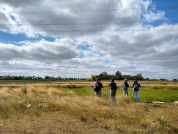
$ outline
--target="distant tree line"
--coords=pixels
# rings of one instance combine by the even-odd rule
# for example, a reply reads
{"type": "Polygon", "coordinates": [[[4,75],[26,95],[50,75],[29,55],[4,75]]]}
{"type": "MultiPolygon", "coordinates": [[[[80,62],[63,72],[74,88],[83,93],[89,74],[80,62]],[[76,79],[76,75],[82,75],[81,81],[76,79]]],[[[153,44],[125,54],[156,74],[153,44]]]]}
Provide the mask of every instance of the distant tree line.
{"type": "Polygon", "coordinates": [[[57,76],[59,77],[49,76],[45,76],[45,78],[41,77],[31,76],[12,76],[8,75],[6,76],[0,76],[0,80],[84,80],[87,78],[81,78],[67,77],[61,78],[63,77],[57,76]]]}
{"type": "MultiPolygon", "coordinates": [[[[91,78],[85,80],[94,81],[99,77],[103,80],[111,80],[109,79],[114,78],[116,80],[124,80],[126,78],[129,80],[137,80],[135,79],[139,80],[144,81],[142,80],[149,81],[159,81],[157,80],[162,81],[170,81],[167,79],[162,79],[164,78],[156,79],[144,78],[141,73],[140,73],[136,75],[131,76],[133,75],[121,75],[123,74],[119,71],[116,72],[116,73],[112,75],[108,75],[108,73],[106,72],[102,72],[101,74],[97,75],[92,75],[91,78]]],[[[172,81],[177,81],[177,79],[173,79],[172,81]]]]}
{"type": "MultiPolygon", "coordinates": [[[[0,80],[81,80],[94,81],[99,77],[103,80],[111,80],[109,79],[114,78],[116,80],[124,80],[126,78],[129,80],[133,80],[138,79],[136,80],[155,81],[169,81],[168,79],[160,78],[161,79],[156,79],[144,78],[141,73],[131,76],[133,75],[121,75],[123,74],[119,71],[116,72],[116,73],[112,75],[108,75],[108,73],[106,72],[102,72],[101,74],[97,75],[92,75],[91,78],[87,79],[85,78],[81,78],[65,77],[63,78],[59,76],[57,77],[49,76],[45,76],[45,78],[33,76],[9,76],[11,75],[4,76],[0,76],[0,80]]],[[[177,79],[173,79],[172,81],[177,81],[177,79]]]]}
{"type": "Polygon", "coordinates": [[[88,80],[95,80],[99,77],[103,80],[111,80],[109,79],[114,78],[116,80],[124,80],[126,78],[129,80],[136,80],[134,79],[140,80],[144,80],[144,79],[141,73],[133,76],[129,75],[121,75],[123,74],[119,71],[116,72],[116,73],[112,75],[108,75],[108,73],[106,72],[102,72],[101,74],[97,75],[92,75],[90,79],[88,80]]]}

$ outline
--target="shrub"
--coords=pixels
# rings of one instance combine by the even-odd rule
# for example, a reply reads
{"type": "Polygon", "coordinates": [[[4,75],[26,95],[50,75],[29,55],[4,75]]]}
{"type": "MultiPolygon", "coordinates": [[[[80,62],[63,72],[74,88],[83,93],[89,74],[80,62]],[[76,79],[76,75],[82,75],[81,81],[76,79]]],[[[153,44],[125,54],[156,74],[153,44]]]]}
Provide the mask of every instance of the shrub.
{"type": "Polygon", "coordinates": [[[27,89],[26,88],[22,88],[22,92],[24,95],[27,94],[27,89]]]}
{"type": "Polygon", "coordinates": [[[172,81],[177,81],[177,79],[173,79],[172,81]]]}

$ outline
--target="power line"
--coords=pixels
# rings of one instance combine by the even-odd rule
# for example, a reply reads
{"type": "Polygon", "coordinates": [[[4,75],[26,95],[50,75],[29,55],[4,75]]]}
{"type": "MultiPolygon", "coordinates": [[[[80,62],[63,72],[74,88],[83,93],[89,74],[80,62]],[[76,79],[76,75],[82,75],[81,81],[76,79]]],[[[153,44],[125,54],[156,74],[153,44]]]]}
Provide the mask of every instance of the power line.
{"type": "Polygon", "coordinates": [[[74,1],[72,0],[49,0],[51,1],[47,0],[41,0],[37,1],[39,0],[35,0],[25,1],[26,0],[18,1],[11,1],[5,0],[7,1],[0,1],[0,2],[5,3],[19,3],[17,4],[21,3],[25,3],[38,2],[59,2],[70,1],[74,1]]]}
{"type": "Polygon", "coordinates": [[[59,12],[55,11],[46,11],[30,12],[8,12],[0,13],[1,14],[53,14],[66,13],[64,14],[69,13],[73,13],[82,12],[80,13],[89,12],[111,12],[126,11],[141,10],[156,9],[170,9],[168,10],[178,9],[178,6],[170,6],[168,7],[160,7],[144,8],[125,8],[109,9],[85,9],[71,10],[57,11],[59,12]]]}
{"type": "MultiPolygon", "coordinates": [[[[19,26],[17,25],[25,26],[29,26],[33,25],[38,26],[47,26],[47,25],[51,26],[55,25],[53,26],[58,25],[67,25],[65,26],[70,25],[118,25],[129,24],[133,24],[133,22],[120,22],[116,23],[55,23],[57,24],[51,23],[46,24],[38,23],[34,23],[26,25],[20,24],[12,24],[14,23],[8,24],[0,24],[1,25],[14,25],[19,26]]],[[[173,23],[178,23],[178,21],[157,21],[155,22],[139,22],[142,24],[155,24],[170,23],[168,24],[173,23]]]]}
{"type": "Polygon", "coordinates": [[[46,32],[59,33],[57,32],[62,33],[60,32],[65,33],[74,33],[81,32],[79,33],[87,32],[85,33],[90,32],[96,32],[100,33],[111,32],[120,32],[118,31],[123,32],[137,32],[135,31],[139,32],[137,31],[153,32],[161,30],[168,31],[172,31],[172,29],[167,30],[169,29],[156,29],[150,30],[152,29],[143,30],[139,29],[141,30],[137,29],[139,30],[124,30],[118,29],[120,30],[109,30],[105,31],[93,30],[70,30],[68,31],[64,30],[66,31],[58,30],[48,30],[41,32],[34,32],[30,30],[23,31],[21,30],[22,31],[18,30],[4,31],[10,33],[16,32],[31,33],[45,33],[46,32]]]}
{"type": "MultiPolygon", "coordinates": [[[[17,3],[17,4],[21,3],[25,3],[38,2],[60,2],[71,1],[75,1],[73,0],[29,0],[31,1],[24,0],[12,1],[6,0],[4,1],[0,1],[3,3],[4,2],[5,3],[9,3],[7,2],[12,3],[17,3]]],[[[114,11],[125,10],[129,11],[132,10],[141,10],[156,9],[178,9],[178,6],[169,6],[167,7],[155,7],[141,8],[129,8],[117,9],[113,9],[109,10],[111,9],[108,10],[113,11],[116,10],[114,11]]],[[[109,9],[99,9],[99,10],[103,10],[105,13],[105,11],[109,9]]],[[[88,11],[86,10],[82,10],[82,13],[84,11],[85,12],[89,12],[89,9],[88,11]]],[[[101,12],[103,11],[99,11],[101,12]]]]}

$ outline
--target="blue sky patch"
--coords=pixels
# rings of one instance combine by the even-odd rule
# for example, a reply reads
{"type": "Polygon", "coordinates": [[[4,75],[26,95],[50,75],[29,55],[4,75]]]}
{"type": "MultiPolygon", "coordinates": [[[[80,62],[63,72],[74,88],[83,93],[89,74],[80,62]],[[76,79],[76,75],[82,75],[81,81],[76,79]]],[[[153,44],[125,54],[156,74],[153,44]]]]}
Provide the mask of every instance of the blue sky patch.
{"type": "Polygon", "coordinates": [[[77,49],[87,50],[91,50],[89,49],[93,46],[86,44],[88,45],[79,45],[78,44],[77,49]]]}
{"type": "Polygon", "coordinates": [[[172,21],[178,21],[178,17],[174,17],[177,16],[178,10],[178,0],[152,0],[153,5],[156,5],[157,9],[156,7],[156,12],[157,10],[162,11],[166,12],[165,13],[165,17],[172,21]]]}
{"type": "Polygon", "coordinates": [[[79,56],[76,57],[81,58],[85,58],[85,55],[82,53],[81,52],[79,56]]]}
{"type": "Polygon", "coordinates": [[[38,38],[30,38],[28,37],[23,33],[14,34],[8,33],[1,31],[0,32],[0,42],[4,43],[9,44],[19,45],[18,42],[23,41],[25,41],[30,40],[31,42],[36,41],[40,41],[41,39],[45,39],[47,41],[54,42],[55,40],[56,39],[51,37],[47,37],[41,36],[39,34],[38,38]]]}
{"type": "Polygon", "coordinates": [[[16,20],[14,16],[10,15],[11,19],[16,22],[16,20]]]}
{"type": "Polygon", "coordinates": [[[136,67],[135,65],[135,68],[140,70],[143,69],[141,66],[137,65],[136,67]]]}
{"type": "Polygon", "coordinates": [[[43,66],[40,64],[35,64],[35,65],[41,67],[39,66],[43,66]]]}
{"type": "Polygon", "coordinates": [[[92,52],[95,54],[100,54],[98,55],[103,56],[107,55],[107,54],[96,52],[92,52]]]}
{"type": "Polygon", "coordinates": [[[174,40],[174,41],[178,40],[178,35],[174,40]]]}
{"type": "Polygon", "coordinates": [[[106,60],[104,61],[106,64],[110,64],[116,62],[114,61],[106,60]]]}
{"type": "MultiPolygon", "coordinates": [[[[173,25],[178,24],[178,17],[174,17],[177,16],[178,10],[178,0],[169,0],[171,1],[165,0],[151,0],[152,2],[152,4],[148,6],[148,11],[151,12],[155,13],[155,14],[161,11],[165,13],[165,18],[167,18],[167,20],[161,19],[155,21],[150,23],[145,22],[145,19],[142,14],[140,17],[140,19],[143,24],[143,26],[150,25],[154,26],[155,27],[162,25],[166,23],[166,24],[173,25]]],[[[145,14],[147,14],[147,12],[142,13],[145,14]]]]}

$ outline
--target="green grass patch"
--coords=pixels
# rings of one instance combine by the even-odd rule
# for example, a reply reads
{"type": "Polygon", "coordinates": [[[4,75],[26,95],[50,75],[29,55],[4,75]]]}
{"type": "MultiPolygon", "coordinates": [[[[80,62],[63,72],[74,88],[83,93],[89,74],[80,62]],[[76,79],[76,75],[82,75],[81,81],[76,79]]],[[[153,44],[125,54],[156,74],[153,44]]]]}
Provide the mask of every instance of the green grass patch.
{"type": "MultiPolygon", "coordinates": [[[[142,89],[140,90],[140,94],[139,96],[141,101],[148,101],[146,102],[158,101],[169,102],[178,101],[178,90],[174,90],[158,89],[160,90],[156,89],[142,89]]],[[[129,91],[129,97],[133,100],[134,100],[134,96],[133,91],[132,89],[127,90],[129,91]]],[[[122,90],[118,90],[118,92],[116,93],[123,94],[123,91],[122,90]]]]}
{"type": "MultiPolygon", "coordinates": [[[[158,101],[169,102],[178,101],[178,90],[174,90],[158,89],[160,90],[156,89],[141,89],[140,92],[140,100],[143,101],[150,102],[154,101],[158,101]]],[[[93,88],[68,88],[63,89],[59,89],[65,91],[70,91],[68,90],[72,91],[81,96],[86,96],[93,95],[96,93],[93,90],[93,88]]],[[[133,91],[132,89],[127,90],[129,91],[129,97],[133,100],[134,100],[134,96],[133,91]]],[[[102,88],[102,93],[105,94],[111,91],[109,90],[111,89],[108,89],[104,88],[103,90],[102,88]]],[[[122,95],[123,94],[123,90],[119,89],[117,91],[117,96],[118,94],[122,95]]]]}

